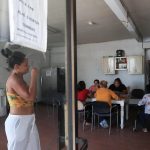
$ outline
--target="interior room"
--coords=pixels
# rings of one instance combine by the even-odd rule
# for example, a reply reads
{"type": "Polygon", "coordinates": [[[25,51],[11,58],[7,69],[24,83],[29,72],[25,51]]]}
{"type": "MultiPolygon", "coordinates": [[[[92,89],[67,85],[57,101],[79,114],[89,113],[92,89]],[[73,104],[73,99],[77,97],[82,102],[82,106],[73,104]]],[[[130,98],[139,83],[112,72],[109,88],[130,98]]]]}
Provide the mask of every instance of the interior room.
{"type": "MultiPolygon", "coordinates": [[[[74,39],[74,45],[76,57],[67,60],[68,52],[68,47],[67,34],[73,32],[67,28],[67,17],[68,16],[67,8],[70,3],[68,0],[48,0],[47,13],[47,45],[46,52],[42,52],[28,47],[12,43],[9,38],[9,13],[8,0],[0,0],[0,50],[7,48],[13,52],[18,51],[23,52],[28,60],[29,68],[29,73],[25,74],[24,78],[28,85],[30,83],[31,71],[34,66],[40,71],[37,80],[37,91],[36,100],[34,103],[34,107],[36,119],[36,123],[39,133],[41,146],[41,150],[57,150],[66,149],[71,150],[65,144],[69,143],[70,131],[68,126],[71,126],[72,131],[76,132],[76,149],[101,150],[111,150],[115,149],[132,150],[142,149],[146,150],[150,149],[149,141],[150,135],[150,127],[147,133],[143,132],[142,127],[136,122],[138,110],[137,109],[138,104],[145,94],[150,93],[150,28],[150,0],[71,0],[74,4],[76,12],[74,18],[75,31],[76,39],[74,39]],[[117,104],[118,114],[118,127],[116,127],[116,118],[112,123],[112,127],[109,132],[109,128],[106,129],[100,126],[97,118],[89,125],[84,124],[86,114],[85,105],[79,110],[76,94],[71,91],[77,89],[77,82],[84,81],[86,85],[86,89],[89,89],[96,78],[100,81],[106,80],[108,88],[112,84],[116,78],[120,78],[127,89],[126,97],[118,99],[118,103],[112,102],[112,104],[117,104]],[[67,110],[67,92],[76,98],[72,100],[72,108],[74,108],[75,115],[73,121],[65,118],[67,110]],[[70,83],[67,69],[69,62],[73,63],[75,61],[75,65],[70,67],[76,70],[72,76],[70,83]],[[132,95],[134,89],[139,89],[144,92],[141,98],[132,95]],[[74,85],[74,89],[68,88],[67,84],[74,85]],[[84,149],[81,145],[85,145],[84,149]],[[83,142],[77,142],[81,140],[83,142]]],[[[9,114],[9,106],[6,94],[6,83],[10,73],[8,66],[7,59],[0,54],[0,150],[7,150],[7,140],[5,130],[5,121],[9,114]]],[[[89,96],[87,99],[94,99],[89,96]]]]}

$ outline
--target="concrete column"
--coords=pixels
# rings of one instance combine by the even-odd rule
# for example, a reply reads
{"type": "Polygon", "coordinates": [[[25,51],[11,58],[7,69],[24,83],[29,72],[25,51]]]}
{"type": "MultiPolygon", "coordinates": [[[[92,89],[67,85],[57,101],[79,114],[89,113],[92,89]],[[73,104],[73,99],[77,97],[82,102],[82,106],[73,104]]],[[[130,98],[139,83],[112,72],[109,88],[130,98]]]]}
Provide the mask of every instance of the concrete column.
{"type": "Polygon", "coordinates": [[[0,3],[0,42],[10,41],[9,40],[9,20],[8,5],[8,0],[1,0],[0,3]]]}

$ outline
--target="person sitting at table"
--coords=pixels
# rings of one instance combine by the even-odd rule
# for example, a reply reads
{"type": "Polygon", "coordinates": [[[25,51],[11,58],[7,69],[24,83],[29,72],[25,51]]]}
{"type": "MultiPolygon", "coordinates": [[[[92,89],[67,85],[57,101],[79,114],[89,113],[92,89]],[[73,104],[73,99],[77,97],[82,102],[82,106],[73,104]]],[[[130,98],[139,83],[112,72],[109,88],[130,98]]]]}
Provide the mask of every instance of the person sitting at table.
{"type": "MultiPolygon", "coordinates": [[[[82,110],[84,107],[85,102],[86,104],[86,99],[91,96],[90,95],[90,94],[88,89],[86,89],[86,85],[84,81],[79,81],[78,85],[77,86],[77,94],[78,106],[78,110],[82,110]]],[[[86,107],[86,113],[84,123],[86,125],[90,125],[91,121],[91,116],[92,106],[90,105],[86,107]]]]}
{"type": "Polygon", "coordinates": [[[139,101],[138,106],[144,106],[144,111],[141,111],[139,114],[139,120],[141,124],[143,129],[142,128],[143,132],[148,132],[148,131],[147,127],[148,128],[150,124],[150,94],[145,94],[142,99],[142,100],[139,101]]]}
{"type": "Polygon", "coordinates": [[[84,103],[87,98],[88,98],[89,94],[89,90],[87,88],[86,90],[86,85],[84,81],[79,81],[78,85],[77,86],[77,99],[83,103],[84,103]]]}
{"type": "Polygon", "coordinates": [[[114,83],[109,86],[109,90],[110,89],[116,93],[121,94],[119,93],[126,94],[128,93],[127,88],[121,81],[120,78],[116,78],[114,81],[114,83]]]}
{"type": "MultiPolygon", "coordinates": [[[[100,82],[100,88],[98,89],[97,90],[95,94],[96,100],[97,101],[107,102],[111,107],[112,103],[112,100],[118,100],[119,98],[113,91],[107,88],[107,81],[103,80],[101,81],[100,82]]],[[[107,121],[103,118],[101,118],[100,125],[105,128],[109,127],[108,126],[107,121]]]]}
{"type": "Polygon", "coordinates": [[[94,83],[89,89],[89,91],[91,96],[95,96],[94,95],[96,91],[99,87],[99,81],[100,80],[96,79],[95,78],[94,83]]]}

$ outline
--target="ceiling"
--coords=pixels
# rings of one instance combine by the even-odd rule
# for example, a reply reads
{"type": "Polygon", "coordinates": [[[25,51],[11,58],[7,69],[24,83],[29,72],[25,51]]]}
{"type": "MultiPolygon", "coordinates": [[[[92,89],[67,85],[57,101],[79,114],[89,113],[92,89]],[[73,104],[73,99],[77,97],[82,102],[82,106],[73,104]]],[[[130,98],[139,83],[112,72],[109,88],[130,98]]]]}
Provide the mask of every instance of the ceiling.
{"type": "MultiPolygon", "coordinates": [[[[95,43],[99,42],[103,42],[132,38],[132,36],[129,32],[122,24],[106,4],[103,0],[76,0],[77,4],[77,38],[78,44],[95,43]],[[92,20],[95,24],[91,26],[87,23],[92,20]]],[[[58,30],[60,32],[54,33],[50,31],[49,30],[48,39],[48,47],[59,46],[63,44],[64,43],[65,35],[65,0],[48,0],[48,25],[58,30]]],[[[128,10],[133,20],[144,39],[148,39],[149,41],[150,33],[150,0],[121,0],[125,6],[128,10]]]]}
{"type": "Polygon", "coordinates": [[[127,8],[129,12],[130,13],[132,18],[141,34],[142,34],[144,40],[148,40],[150,41],[150,14],[150,0],[123,0],[123,2],[127,8]]]}

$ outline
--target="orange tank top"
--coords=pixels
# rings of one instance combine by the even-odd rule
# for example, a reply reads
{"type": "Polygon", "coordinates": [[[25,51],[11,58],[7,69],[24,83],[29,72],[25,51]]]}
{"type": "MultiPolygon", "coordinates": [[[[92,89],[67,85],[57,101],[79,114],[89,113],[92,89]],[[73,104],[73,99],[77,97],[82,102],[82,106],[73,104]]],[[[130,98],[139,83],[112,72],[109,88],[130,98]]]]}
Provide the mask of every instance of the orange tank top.
{"type": "Polygon", "coordinates": [[[9,93],[7,91],[6,95],[7,93],[8,104],[9,102],[10,107],[17,107],[15,108],[24,107],[32,107],[34,102],[33,101],[29,101],[25,100],[19,96],[15,94],[9,93]]]}

